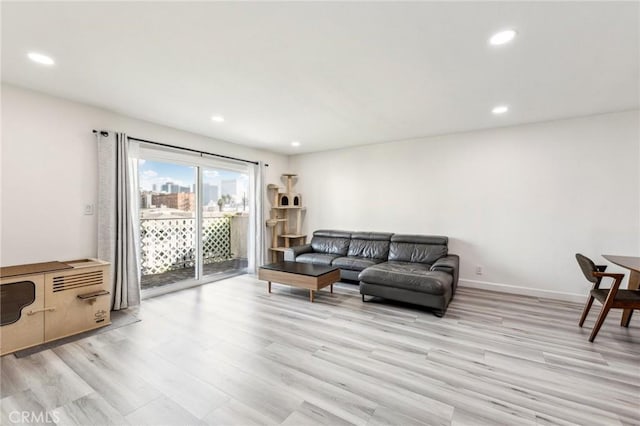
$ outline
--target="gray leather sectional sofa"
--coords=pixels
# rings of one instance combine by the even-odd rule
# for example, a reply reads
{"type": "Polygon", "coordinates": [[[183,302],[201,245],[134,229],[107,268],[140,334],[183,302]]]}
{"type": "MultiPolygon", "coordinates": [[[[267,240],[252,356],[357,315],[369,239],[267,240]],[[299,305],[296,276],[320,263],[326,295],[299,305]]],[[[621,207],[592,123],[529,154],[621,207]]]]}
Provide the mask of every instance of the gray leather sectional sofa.
{"type": "Polygon", "coordinates": [[[458,280],[459,256],[448,253],[448,238],[443,236],[412,235],[385,233],[319,230],[314,233],[310,244],[290,248],[285,251],[284,260],[335,266],[341,269],[341,279],[360,281],[360,292],[365,300],[365,295],[376,296],[420,305],[432,308],[437,316],[443,316],[455,292],[458,280]]]}

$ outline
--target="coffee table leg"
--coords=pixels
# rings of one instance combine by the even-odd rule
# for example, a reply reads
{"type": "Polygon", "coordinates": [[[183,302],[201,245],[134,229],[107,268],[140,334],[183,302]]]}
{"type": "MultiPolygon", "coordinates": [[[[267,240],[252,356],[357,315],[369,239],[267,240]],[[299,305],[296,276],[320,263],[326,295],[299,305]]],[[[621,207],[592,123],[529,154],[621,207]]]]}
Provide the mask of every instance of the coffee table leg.
{"type": "Polygon", "coordinates": [[[271,281],[268,281],[268,292],[271,293],[271,281]]]}
{"type": "Polygon", "coordinates": [[[333,293],[333,284],[331,284],[330,287],[330,293],[333,293]]]}
{"type": "Polygon", "coordinates": [[[313,302],[313,290],[309,290],[310,292],[310,302],[313,302]]]}

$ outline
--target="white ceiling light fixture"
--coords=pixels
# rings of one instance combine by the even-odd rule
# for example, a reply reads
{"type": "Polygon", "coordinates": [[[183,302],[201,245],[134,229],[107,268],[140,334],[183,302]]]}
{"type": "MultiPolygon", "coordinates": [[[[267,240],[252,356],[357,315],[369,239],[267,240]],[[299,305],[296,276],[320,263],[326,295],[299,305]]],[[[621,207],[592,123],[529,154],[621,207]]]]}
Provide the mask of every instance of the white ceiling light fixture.
{"type": "Polygon", "coordinates": [[[51,66],[55,64],[55,61],[49,56],[40,53],[34,52],[29,52],[27,55],[30,60],[37,63],[42,65],[51,66]]]}
{"type": "Polygon", "coordinates": [[[295,147],[299,147],[300,146],[300,142],[298,141],[292,141],[291,144],[291,146],[295,147]]]}
{"type": "Polygon", "coordinates": [[[506,105],[501,105],[497,106],[492,109],[492,113],[495,115],[500,115],[505,113],[509,111],[509,107],[506,105]]]}
{"type": "Polygon", "coordinates": [[[224,117],[219,115],[213,115],[211,118],[212,121],[216,122],[221,123],[225,121],[224,117]]]}
{"type": "Polygon", "coordinates": [[[510,29],[508,30],[504,30],[493,34],[489,40],[489,44],[496,46],[505,44],[510,42],[516,37],[517,33],[514,29],[510,29]]]}

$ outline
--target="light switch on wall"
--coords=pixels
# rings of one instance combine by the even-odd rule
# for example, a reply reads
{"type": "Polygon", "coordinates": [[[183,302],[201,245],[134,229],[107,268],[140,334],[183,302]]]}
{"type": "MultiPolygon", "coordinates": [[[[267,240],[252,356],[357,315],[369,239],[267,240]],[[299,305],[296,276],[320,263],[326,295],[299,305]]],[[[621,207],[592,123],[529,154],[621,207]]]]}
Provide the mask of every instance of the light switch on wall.
{"type": "Polygon", "coordinates": [[[84,207],[84,214],[87,215],[93,215],[94,213],[94,205],[92,204],[86,204],[84,207]]]}

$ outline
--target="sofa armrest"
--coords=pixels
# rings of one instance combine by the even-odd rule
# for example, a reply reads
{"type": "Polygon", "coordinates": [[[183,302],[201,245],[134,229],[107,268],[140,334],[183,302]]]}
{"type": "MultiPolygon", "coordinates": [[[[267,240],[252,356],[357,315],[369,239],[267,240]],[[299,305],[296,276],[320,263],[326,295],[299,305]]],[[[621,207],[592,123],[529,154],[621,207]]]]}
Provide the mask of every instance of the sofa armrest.
{"type": "Polygon", "coordinates": [[[284,261],[295,261],[298,256],[304,253],[310,253],[314,251],[309,243],[305,245],[291,247],[286,249],[284,253],[284,261]]]}
{"type": "Polygon", "coordinates": [[[452,287],[454,294],[457,287],[459,271],[459,256],[454,254],[450,254],[446,256],[439,259],[431,266],[430,271],[439,271],[446,272],[452,275],[453,278],[452,287]]]}

